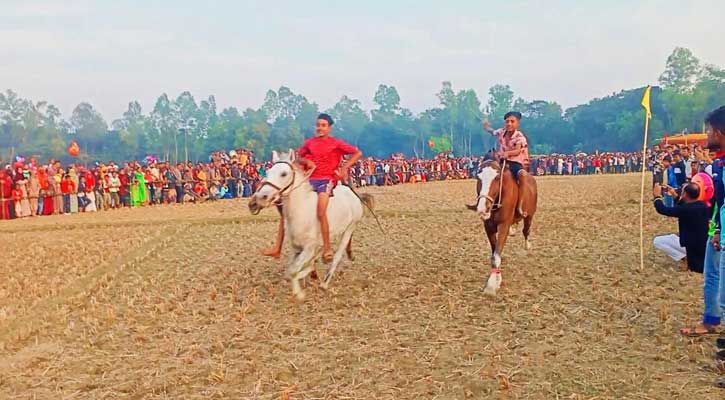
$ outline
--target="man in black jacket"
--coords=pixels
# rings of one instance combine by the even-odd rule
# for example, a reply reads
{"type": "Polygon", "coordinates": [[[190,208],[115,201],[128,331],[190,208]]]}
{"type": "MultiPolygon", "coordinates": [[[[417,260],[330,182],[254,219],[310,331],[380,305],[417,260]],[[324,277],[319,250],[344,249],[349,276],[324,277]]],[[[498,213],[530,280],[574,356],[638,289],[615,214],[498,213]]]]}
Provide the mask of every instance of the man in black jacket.
{"type": "Polygon", "coordinates": [[[655,184],[653,189],[655,209],[659,214],[678,218],[679,240],[680,245],[686,249],[686,257],[689,271],[702,273],[703,269],[706,245],[708,238],[708,227],[711,210],[705,203],[697,200],[700,193],[699,187],[692,182],[683,187],[680,201],[673,207],[665,206],[662,196],[662,189],[659,184],[655,184]]]}

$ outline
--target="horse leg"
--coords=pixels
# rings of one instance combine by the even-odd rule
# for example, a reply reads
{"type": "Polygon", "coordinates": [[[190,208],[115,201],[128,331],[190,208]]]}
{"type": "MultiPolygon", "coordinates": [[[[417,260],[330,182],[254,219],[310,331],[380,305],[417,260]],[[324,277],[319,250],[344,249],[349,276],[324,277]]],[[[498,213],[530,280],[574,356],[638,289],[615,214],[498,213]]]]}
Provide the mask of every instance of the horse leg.
{"type": "Polygon", "coordinates": [[[495,296],[497,291],[500,287],[502,282],[502,276],[500,268],[501,262],[501,255],[509,233],[510,223],[503,223],[498,226],[497,233],[496,244],[491,261],[492,268],[491,273],[484,289],[484,294],[491,296],[495,296]]]}
{"type": "Polygon", "coordinates": [[[532,249],[532,245],[530,241],[529,240],[529,236],[533,218],[533,216],[528,216],[528,217],[524,219],[523,236],[524,234],[525,243],[525,247],[528,252],[532,249]]]}
{"type": "Polygon", "coordinates": [[[291,278],[293,294],[301,302],[304,298],[304,294],[300,286],[300,281],[306,274],[302,275],[303,267],[309,274],[310,266],[309,268],[310,261],[314,258],[316,251],[316,246],[306,246],[296,258],[293,263],[290,264],[285,274],[291,278]]]}
{"type": "Polygon", "coordinates": [[[527,199],[527,194],[529,183],[529,174],[524,170],[520,170],[518,173],[518,192],[517,207],[516,212],[520,214],[525,219],[528,215],[529,210],[525,210],[525,203],[527,199]]]}
{"type": "Polygon", "coordinates": [[[343,234],[338,248],[333,258],[332,263],[323,281],[320,285],[321,289],[327,290],[331,281],[342,258],[347,246],[351,239],[355,226],[354,224],[351,224],[343,234]]]}
{"type": "Polygon", "coordinates": [[[496,227],[494,223],[487,221],[484,224],[485,230],[491,247],[491,251],[492,255],[495,250],[496,244],[496,227]]]}
{"type": "Polygon", "coordinates": [[[354,256],[352,252],[352,235],[351,235],[349,240],[347,243],[346,252],[348,260],[353,261],[354,261],[354,256]]]}
{"type": "Polygon", "coordinates": [[[292,278],[293,274],[290,273],[290,268],[295,262],[300,255],[302,251],[302,248],[296,247],[293,246],[289,254],[288,259],[288,266],[289,267],[284,270],[284,279],[289,280],[292,278]]]}
{"type": "Polygon", "coordinates": [[[493,253],[492,260],[492,267],[499,268],[501,263],[501,258],[505,244],[507,240],[511,223],[504,222],[499,225],[497,232],[496,245],[493,253]]]}

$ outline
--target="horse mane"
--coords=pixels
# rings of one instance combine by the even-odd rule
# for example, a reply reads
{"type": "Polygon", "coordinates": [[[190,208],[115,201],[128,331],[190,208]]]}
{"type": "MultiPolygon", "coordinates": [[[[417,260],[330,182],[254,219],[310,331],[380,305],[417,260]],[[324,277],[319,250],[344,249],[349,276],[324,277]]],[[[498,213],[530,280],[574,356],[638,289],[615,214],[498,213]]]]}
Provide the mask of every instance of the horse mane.
{"type": "Polygon", "coordinates": [[[500,171],[501,167],[501,166],[497,160],[486,160],[481,164],[481,168],[491,167],[492,168],[497,171],[500,171]]]}

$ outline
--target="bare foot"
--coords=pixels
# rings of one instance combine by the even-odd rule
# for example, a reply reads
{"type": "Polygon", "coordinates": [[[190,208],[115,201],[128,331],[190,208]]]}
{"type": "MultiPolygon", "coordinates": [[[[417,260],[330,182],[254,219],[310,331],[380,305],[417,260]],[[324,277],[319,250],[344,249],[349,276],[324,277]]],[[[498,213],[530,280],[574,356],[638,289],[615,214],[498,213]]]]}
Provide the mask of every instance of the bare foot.
{"type": "Polygon", "coordinates": [[[268,249],[270,250],[266,250],[262,251],[262,255],[270,257],[277,259],[279,259],[281,255],[281,251],[277,249],[268,249]]]}
{"type": "Polygon", "coordinates": [[[699,324],[694,326],[681,328],[679,333],[684,336],[694,337],[699,336],[705,335],[716,334],[717,330],[716,326],[707,324],[699,324]]]}
{"type": "Polygon", "coordinates": [[[322,259],[325,264],[329,264],[332,262],[333,258],[333,254],[331,250],[329,249],[324,249],[323,252],[322,259]]]}

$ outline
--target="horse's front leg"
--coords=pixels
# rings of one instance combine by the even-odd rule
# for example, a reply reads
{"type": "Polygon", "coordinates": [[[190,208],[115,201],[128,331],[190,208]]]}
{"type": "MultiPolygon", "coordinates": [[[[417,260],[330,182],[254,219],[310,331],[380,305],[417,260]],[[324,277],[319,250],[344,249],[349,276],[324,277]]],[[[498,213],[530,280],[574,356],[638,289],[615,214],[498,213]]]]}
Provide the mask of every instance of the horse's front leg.
{"type": "Polygon", "coordinates": [[[491,265],[492,267],[490,275],[484,289],[484,294],[491,296],[495,296],[497,291],[500,287],[502,282],[502,274],[500,269],[501,261],[501,257],[505,243],[509,233],[510,223],[503,223],[498,225],[495,237],[495,246],[493,246],[493,251],[491,259],[491,265]]]}
{"type": "Polygon", "coordinates": [[[492,220],[488,220],[484,222],[485,232],[486,232],[491,248],[491,254],[493,254],[495,250],[496,246],[496,236],[497,230],[496,225],[492,220]]]}
{"type": "Polygon", "coordinates": [[[300,301],[304,300],[304,293],[301,288],[299,281],[305,277],[309,271],[309,267],[305,269],[314,257],[316,250],[316,246],[312,245],[309,245],[304,248],[289,266],[286,272],[286,276],[290,278],[292,286],[292,291],[296,298],[300,301]]]}
{"type": "Polygon", "coordinates": [[[493,250],[491,261],[492,268],[499,268],[501,264],[502,259],[501,259],[504,247],[509,235],[509,230],[511,226],[511,223],[502,222],[504,223],[499,224],[497,228],[496,239],[496,243],[493,250]]]}

